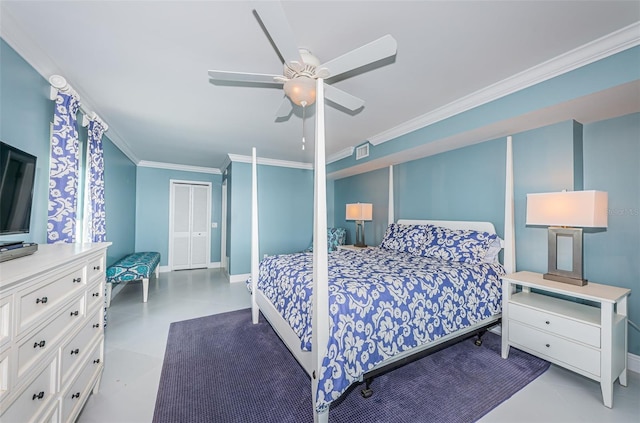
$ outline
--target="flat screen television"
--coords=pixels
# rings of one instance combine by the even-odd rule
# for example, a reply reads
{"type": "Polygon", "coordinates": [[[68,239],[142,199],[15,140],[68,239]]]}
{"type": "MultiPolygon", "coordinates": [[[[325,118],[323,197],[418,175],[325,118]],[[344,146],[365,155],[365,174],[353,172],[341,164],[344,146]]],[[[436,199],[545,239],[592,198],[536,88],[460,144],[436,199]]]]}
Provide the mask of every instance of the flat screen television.
{"type": "Polygon", "coordinates": [[[29,233],[30,225],[36,164],[36,157],[0,141],[0,235],[23,233],[29,233]]]}

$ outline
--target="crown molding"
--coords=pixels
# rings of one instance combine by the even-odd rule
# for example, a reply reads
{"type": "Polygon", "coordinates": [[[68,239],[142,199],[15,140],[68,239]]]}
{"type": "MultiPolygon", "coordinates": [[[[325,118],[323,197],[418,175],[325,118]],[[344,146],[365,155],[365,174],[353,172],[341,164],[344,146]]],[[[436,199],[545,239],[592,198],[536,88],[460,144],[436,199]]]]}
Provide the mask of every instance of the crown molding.
{"type": "MultiPolygon", "coordinates": [[[[257,164],[264,165],[282,167],[302,169],[309,170],[313,170],[313,165],[309,163],[298,162],[267,158],[257,157],[257,164]]],[[[231,162],[252,163],[252,156],[247,156],[239,155],[228,153],[228,161],[231,162]]],[[[223,169],[227,167],[225,166],[223,169]]]]}
{"type": "Polygon", "coordinates": [[[331,155],[326,158],[326,163],[329,164],[342,159],[348,157],[352,156],[355,149],[355,147],[351,146],[339,151],[336,153],[331,155]]]}
{"type": "Polygon", "coordinates": [[[183,171],[200,173],[217,174],[222,174],[221,170],[217,168],[204,167],[178,164],[158,162],[142,160],[136,164],[141,167],[156,168],[161,169],[183,171]]]}
{"type": "Polygon", "coordinates": [[[640,45],[640,21],[595,40],[503,80],[468,95],[428,113],[410,120],[400,125],[372,136],[368,140],[372,145],[377,145],[451,117],[495,100],[566,73],[633,47],[640,45]]]}

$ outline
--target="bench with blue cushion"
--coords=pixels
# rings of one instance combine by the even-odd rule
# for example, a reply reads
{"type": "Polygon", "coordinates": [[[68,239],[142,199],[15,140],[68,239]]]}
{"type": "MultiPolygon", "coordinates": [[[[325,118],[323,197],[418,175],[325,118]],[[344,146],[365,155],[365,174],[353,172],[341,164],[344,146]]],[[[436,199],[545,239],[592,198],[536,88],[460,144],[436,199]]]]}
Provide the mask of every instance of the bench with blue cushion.
{"type": "Polygon", "coordinates": [[[158,277],[160,257],[160,253],[156,252],[141,252],[130,254],[122,258],[112,265],[108,267],[106,274],[107,280],[107,293],[106,295],[107,307],[110,307],[111,297],[112,285],[129,281],[142,280],[143,286],[143,302],[147,302],[148,296],[148,286],[151,275],[155,272],[156,279],[158,277]]]}

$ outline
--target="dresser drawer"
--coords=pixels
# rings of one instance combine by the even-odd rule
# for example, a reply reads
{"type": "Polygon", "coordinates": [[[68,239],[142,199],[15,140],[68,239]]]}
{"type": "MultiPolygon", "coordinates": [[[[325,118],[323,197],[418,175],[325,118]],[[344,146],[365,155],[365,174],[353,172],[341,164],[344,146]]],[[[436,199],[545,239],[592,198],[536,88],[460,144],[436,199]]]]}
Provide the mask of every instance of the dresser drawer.
{"type": "Polygon", "coordinates": [[[2,407],[3,413],[0,417],[1,423],[29,423],[38,420],[39,414],[54,400],[55,392],[55,378],[57,362],[55,356],[53,361],[26,387],[12,404],[4,412],[4,406],[2,407]]]}
{"type": "Polygon", "coordinates": [[[90,354],[91,359],[87,361],[76,379],[65,392],[62,399],[62,422],[68,422],[71,417],[79,412],[79,409],[84,403],[91,392],[92,384],[94,377],[102,365],[100,360],[101,348],[102,343],[98,342],[90,354]]]}
{"type": "Polygon", "coordinates": [[[87,275],[89,282],[94,281],[99,278],[104,276],[106,270],[104,262],[104,255],[99,255],[101,256],[90,259],[87,268],[87,275]]]}
{"type": "Polygon", "coordinates": [[[70,376],[80,363],[86,361],[87,354],[89,354],[89,348],[97,337],[102,334],[103,310],[101,309],[95,313],[86,322],[80,331],[65,345],[61,348],[61,364],[62,386],[66,385],[70,376]]]}
{"type": "Polygon", "coordinates": [[[8,348],[1,352],[0,353],[0,403],[6,396],[13,383],[12,376],[10,372],[10,357],[11,349],[8,348]]]}
{"type": "Polygon", "coordinates": [[[103,280],[102,280],[91,287],[87,290],[87,314],[98,308],[103,308],[104,304],[104,287],[103,280]]]}
{"type": "Polygon", "coordinates": [[[537,329],[509,319],[509,341],[517,347],[519,345],[530,350],[535,354],[560,362],[559,364],[577,368],[596,376],[600,376],[600,351],[584,345],[578,344],[548,332],[537,329]]]}
{"type": "Polygon", "coordinates": [[[18,323],[18,335],[30,326],[35,323],[53,308],[76,293],[82,291],[86,288],[85,266],[74,269],[62,274],[54,279],[50,279],[23,290],[17,294],[17,303],[19,304],[18,323]]]}
{"type": "Polygon", "coordinates": [[[515,303],[509,303],[509,318],[546,331],[598,348],[600,347],[600,328],[596,326],[555,314],[535,309],[515,303]]]}
{"type": "Polygon", "coordinates": [[[51,349],[59,347],[58,341],[68,334],[69,329],[72,325],[80,323],[84,317],[84,296],[79,297],[55,316],[48,324],[31,336],[28,336],[19,342],[17,356],[17,375],[19,379],[25,372],[51,349]]]}

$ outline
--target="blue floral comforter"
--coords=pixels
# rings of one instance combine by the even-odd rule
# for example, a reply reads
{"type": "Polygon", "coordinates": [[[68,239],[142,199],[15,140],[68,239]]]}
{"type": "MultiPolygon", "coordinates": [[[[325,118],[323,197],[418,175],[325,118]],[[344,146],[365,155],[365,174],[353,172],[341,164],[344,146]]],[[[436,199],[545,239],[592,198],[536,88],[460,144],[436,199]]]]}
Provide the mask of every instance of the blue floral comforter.
{"type": "MultiPolygon", "coordinates": [[[[500,277],[505,273],[499,264],[473,264],[442,260],[405,253],[391,252],[377,247],[360,251],[339,250],[329,255],[329,301],[330,335],[320,375],[316,407],[320,411],[325,409],[366,372],[384,360],[406,350],[433,340],[473,324],[487,317],[501,313],[500,277]]],[[[258,286],[300,338],[302,350],[311,350],[312,268],[312,254],[301,253],[266,257],[261,263],[258,286]]]]}

